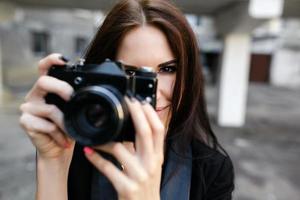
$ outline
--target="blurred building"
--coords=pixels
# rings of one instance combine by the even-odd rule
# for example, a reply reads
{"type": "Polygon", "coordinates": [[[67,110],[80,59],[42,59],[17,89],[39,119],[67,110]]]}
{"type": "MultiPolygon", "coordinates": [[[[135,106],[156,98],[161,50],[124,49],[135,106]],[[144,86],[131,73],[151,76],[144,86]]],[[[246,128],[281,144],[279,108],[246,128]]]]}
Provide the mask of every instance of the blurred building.
{"type": "Polygon", "coordinates": [[[48,9],[18,8],[15,15],[14,20],[0,24],[0,34],[3,47],[2,50],[3,77],[5,86],[10,89],[19,90],[30,87],[32,83],[36,80],[37,66],[38,60],[50,53],[57,52],[61,53],[73,60],[79,58],[88,44],[95,31],[97,20],[101,19],[101,13],[84,10],[48,9]]]}
{"type": "MultiPolygon", "coordinates": [[[[208,1],[202,0],[173,0],[186,13],[191,13],[195,15],[186,15],[195,30],[201,49],[202,60],[207,81],[218,86],[218,125],[238,127],[244,126],[247,106],[247,95],[249,82],[260,82],[264,84],[296,88],[300,87],[299,62],[299,16],[300,2],[296,0],[212,0],[208,1]]],[[[91,38],[103,15],[96,10],[107,10],[118,0],[93,0],[86,2],[65,0],[40,1],[36,0],[0,0],[0,104],[2,100],[3,89],[15,89],[29,88],[36,78],[36,69],[37,61],[49,52],[59,52],[73,59],[79,57],[91,38]],[[88,9],[88,11],[76,8],[88,9]]]]}
{"type": "MultiPolygon", "coordinates": [[[[273,19],[256,28],[252,33],[251,51],[250,68],[249,81],[278,86],[296,88],[300,87],[300,19],[273,19]]],[[[193,15],[186,15],[192,25],[197,36],[202,55],[202,60],[206,77],[210,83],[216,84],[218,80],[220,63],[224,46],[222,38],[218,36],[215,26],[213,18],[205,16],[198,17],[193,15]]]]}
{"type": "MultiPolygon", "coordinates": [[[[27,88],[36,80],[32,77],[36,74],[36,62],[44,56],[52,52],[60,52],[72,59],[75,60],[81,57],[103,17],[103,13],[77,9],[72,10],[62,9],[48,9],[18,8],[13,21],[0,24],[0,32],[3,48],[2,53],[4,70],[4,82],[7,87],[17,89],[27,88]]],[[[252,38],[252,50],[249,82],[259,82],[272,85],[292,87],[300,87],[300,20],[293,19],[285,20],[278,19],[269,21],[253,31],[252,38]]],[[[197,36],[201,50],[203,66],[206,78],[209,83],[216,84],[218,80],[220,61],[223,49],[223,44],[222,39],[218,36],[213,18],[206,16],[199,16],[186,14],[187,18],[192,26],[197,36]]]]}

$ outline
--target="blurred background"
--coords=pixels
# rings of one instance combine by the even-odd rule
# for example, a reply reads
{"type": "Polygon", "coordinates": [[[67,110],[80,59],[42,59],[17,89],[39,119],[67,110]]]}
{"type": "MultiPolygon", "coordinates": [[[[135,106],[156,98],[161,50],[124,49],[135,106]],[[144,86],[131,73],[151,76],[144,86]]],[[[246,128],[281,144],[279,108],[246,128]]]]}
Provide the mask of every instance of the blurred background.
{"type": "MultiPolygon", "coordinates": [[[[195,32],[199,43],[206,82],[208,109],[215,132],[233,160],[236,173],[236,188],[234,194],[234,200],[295,200],[300,199],[300,84],[300,0],[175,0],[174,2],[182,9],[195,32]]],[[[35,151],[29,140],[19,126],[19,106],[25,95],[37,79],[37,61],[51,52],[59,52],[75,61],[80,58],[105,16],[106,11],[112,6],[115,1],[99,0],[82,1],[76,0],[43,0],[0,0],[0,200],[25,200],[34,199],[35,185],[35,151]]]]}

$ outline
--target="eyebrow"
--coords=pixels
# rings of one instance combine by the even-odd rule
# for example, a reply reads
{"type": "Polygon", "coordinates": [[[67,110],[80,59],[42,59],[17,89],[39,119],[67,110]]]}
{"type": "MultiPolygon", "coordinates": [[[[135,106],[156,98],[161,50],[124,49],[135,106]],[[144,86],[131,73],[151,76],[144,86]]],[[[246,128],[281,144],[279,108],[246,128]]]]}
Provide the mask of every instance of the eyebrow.
{"type": "Polygon", "coordinates": [[[166,66],[170,64],[177,64],[178,60],[179,59],[175,59],[159,64],[158,67],[162,67],[166,66]]]}
{"type": "MultiPolygon", "coordinates": [[[[172,59],[174,60],[167,61],[159,64],[158,67],[159,68],[172,64],[176,64],[178,61],[178,59],[172,59]]],[[[121,62],[123,66],[127,69],[135,70],[139,68],[139,67],[132,65],[127,64],[122,61],[118,61],[121,62]]]]}

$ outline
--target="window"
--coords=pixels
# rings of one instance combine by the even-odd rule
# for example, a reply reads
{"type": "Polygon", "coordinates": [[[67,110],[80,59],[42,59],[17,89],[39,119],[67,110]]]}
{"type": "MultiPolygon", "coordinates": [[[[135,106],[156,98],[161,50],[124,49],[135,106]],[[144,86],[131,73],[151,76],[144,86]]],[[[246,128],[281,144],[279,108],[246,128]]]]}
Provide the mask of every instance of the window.
{"type": "Polygon", "coordinates": [[[45,32],[32,32],[32,52],[36,55],[43,56],[48,54],[49,52],[49,34],[45,32]]]}
{"type": "Polygon", "coordinates": [[[201,26],[202,24],[202,18],[198,16],[197,17],[196,24],[197,26],[201,26]]]}
{"type": "Polygon", "coordinates": [[[75,40],[75,53],[80,56],[82,53],[82,52],[86,47],[87,43],[87,39],[82,37],[77,37],[75,40]]]}

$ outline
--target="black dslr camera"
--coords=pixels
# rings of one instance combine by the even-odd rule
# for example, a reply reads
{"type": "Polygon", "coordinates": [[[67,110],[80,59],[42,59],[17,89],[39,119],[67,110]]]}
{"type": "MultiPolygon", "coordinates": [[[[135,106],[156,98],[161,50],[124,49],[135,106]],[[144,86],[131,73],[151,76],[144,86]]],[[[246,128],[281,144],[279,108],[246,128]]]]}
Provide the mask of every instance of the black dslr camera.
{"type": "Polygon", "coordinates": [[[64,124],[68,134],[80,144],[90,146],[102,144],[112,141],[134,141],[135,133],[132,120],[124,98],[128,94],[135,97],[140,100],[144,100],[148,102],[155,108],[156,102],[156,94],[157,82],[156,73],[152,72],[151,68],[147,67],[142,67],[135,71],[135,75],[128,75],[125,70],[123,64],[106,59],[102,64],[85,64],[82,62],[74,65],[56,66],[52,66],[48,72],[48,76],[52,76],[67,82],[74,88],[74,92],[70,100],[66,102],[57,95],[50,93],[46,95],[45,99],[47,103],[56,105],[64,114],[64,124]]]}

